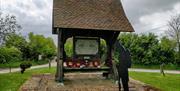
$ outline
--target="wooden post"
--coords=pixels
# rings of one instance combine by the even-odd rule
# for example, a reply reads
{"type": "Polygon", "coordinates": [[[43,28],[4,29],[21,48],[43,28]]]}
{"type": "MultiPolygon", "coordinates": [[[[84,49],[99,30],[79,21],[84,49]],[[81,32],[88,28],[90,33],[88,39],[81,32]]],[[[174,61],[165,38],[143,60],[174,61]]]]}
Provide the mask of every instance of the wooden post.
{"type": "MultiPolygon", "coordinates": [[[[106,40],[107,50],[107,55],[106,64],[109,68],[110,66],[109,74],[112,74],[110,76],[112,77],[113,75],[116,76],[114,75],[118,76],[115,74],[113,74],[113,62],[112,64],[113,58],[113,56],[112,58],[114,44],[117,39],[118,36],[120,32],[113,32],[113,36],[109,36],[106,40]]],[[[114,66],[115,66],[115,65],[114,64],[114,66]]]]}
{"type": "Polygon", "coordinates": [[[112,67],[112,46],[108,40],[107,45],[107,54],[106,65],[110,67],[112,67]]]}
{"type": "Polygon", "coordinates": [[[63,51],[62,46],[63,45],[62,42],[62,30],[58,30],[60,29],[56,30],[58,31],[58,47],[57,60],[57,64],[56,77],[56,81],[58,81],[62,83],[63,81],[63,64],[62,55],[63,51]]]}
{"type": "Polygon", "coordinates": [[[58,81],[59,79],[59,69],[60,71],[59,66],[60,54],[60,47],[59,43],[60,39],[59,30],[57,27],[58,39],[57,41],[58,43],[57,47],[58,46],[57,52],[57,56],[56,63],[57,61],[56,71],[55,80],[58,81]]]}
{"type": "Polygon", "coordinates": [[[112,55],[113,51],[112,50],[114,46],[113,46],[115,42],[116,41],[118,36],[120,32],[114,32],[112,37],[108,37],[110,38],[107,40],[106,39],[107,47],[107,51],[108,49],[107,53],[107,57],[108,57],[106,62],[107,66],[112,67],[112,55]]]}

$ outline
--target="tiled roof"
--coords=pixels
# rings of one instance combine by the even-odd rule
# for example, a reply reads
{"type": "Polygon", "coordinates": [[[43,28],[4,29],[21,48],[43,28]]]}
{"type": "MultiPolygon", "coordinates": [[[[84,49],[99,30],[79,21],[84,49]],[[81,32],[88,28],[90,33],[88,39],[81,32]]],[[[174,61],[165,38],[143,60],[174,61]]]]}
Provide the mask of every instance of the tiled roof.
{"type": "Polygon", "coordinates": [[[134,31],[133,28],[127,18],[125,14],[121,3],[120,0],[54,0],[53,7],[53,27],[56,28],[75,28],[86,29],[105,30],[119,31],[126,32],[132,32],[134,31]]]}

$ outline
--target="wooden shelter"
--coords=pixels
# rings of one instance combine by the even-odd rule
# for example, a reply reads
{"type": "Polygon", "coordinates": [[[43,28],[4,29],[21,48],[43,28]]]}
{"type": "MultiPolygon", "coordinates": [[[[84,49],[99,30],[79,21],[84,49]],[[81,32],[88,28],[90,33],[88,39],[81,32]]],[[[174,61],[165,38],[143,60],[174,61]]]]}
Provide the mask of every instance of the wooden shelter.
{"type": "MultiPolygon", "coordinates": [[[[64,51],[64,45],[67,39],[71,37],[75,37],[77,36],[89,38],[91,37],[96,38],[101,38],[105,40],[107,45],[107,53],[108,57],[107,58],[106,65],[111,68],[112,64],[112,48],[120,32],[134,32],[133,28],[127,18],[125,14],[120,0],[54,0],[53,3],[53,34],[57,34],[58,36],[58,54],[56,78],[57,81],[63,82],[63,71],[65,71],[65,69],[63,66],[63,62],[67,60],[65,60],[64,51]]],[[[92,70],[94,69],[90,69],[88,70],[92,70]]]]}

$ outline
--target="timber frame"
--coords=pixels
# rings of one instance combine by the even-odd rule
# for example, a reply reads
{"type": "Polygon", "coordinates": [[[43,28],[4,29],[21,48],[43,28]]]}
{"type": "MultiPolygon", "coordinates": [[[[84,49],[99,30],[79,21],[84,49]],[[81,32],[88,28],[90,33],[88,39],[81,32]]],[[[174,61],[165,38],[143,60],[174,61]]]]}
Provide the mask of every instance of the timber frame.
{"type": "MultiPolygon", "coordinates": [[[[64,43],[65,45],[67,39],[71,37],[77,36],[88,37],[98,37],[105,40],[106,41],[107,51],[107,57],[105,63],[105,65],[109,67],[109,69],[104,69],[109,71],[107,72],[112,73],[112,58],[113,46],[120,32],[134,32],[134,30],[126,16],[122,5],[121,0],[53,0],[53,10],[52,33],[58,35],[58,47],[57,60],[56,81],[61,82],[63,82],[64,72],[69,71],[64,67],[63,66],[63,62],[65,61],[64,50],[64,43]]],[[[101,70],[105,70],[103,69],[86,69],[86,71],[101,70]]],[[[68,69],[72,71],[76,71],[80,69],[78,69],[68,69]]]]}
{"type": "MultiPolygon", "coordinates": [[[[57,65],[56,80],[60,82],[63,82],[63,77],[65,68],[63,66],[63,62],[66,61],[62,59],[65,59],[63,55],[64,51],[64,45],[67,39],[73,36],[77,36],[90,37],[99,37],[105,40],[106,41],[107,49],[107,56],[105,64],[110,68],[109,72],[111,72],[112,64],[112,49],[115,42],[120,32],[116,31],[107,31],[109,30],[105,31],[104,30],[102,31],[91,30],[77,29],[67,29],[55,28],[57,29],[58,37],[58,50],[57,61],[57,65]]],[[[102,70],[101,68],[100,70],[102,70]]]]}

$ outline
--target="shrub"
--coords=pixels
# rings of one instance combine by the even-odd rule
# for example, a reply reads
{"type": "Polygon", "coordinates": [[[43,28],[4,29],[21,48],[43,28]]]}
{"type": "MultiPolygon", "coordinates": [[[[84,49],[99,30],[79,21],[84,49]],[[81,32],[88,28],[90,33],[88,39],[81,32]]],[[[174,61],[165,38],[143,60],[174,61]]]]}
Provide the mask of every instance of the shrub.
{"type": "Polygon", "coordinates": [[[22,62],[20,65],[22,75],[26,69],[31,67],[32,66],[31,62],[25,61],[26,62],[22,62]]]}

